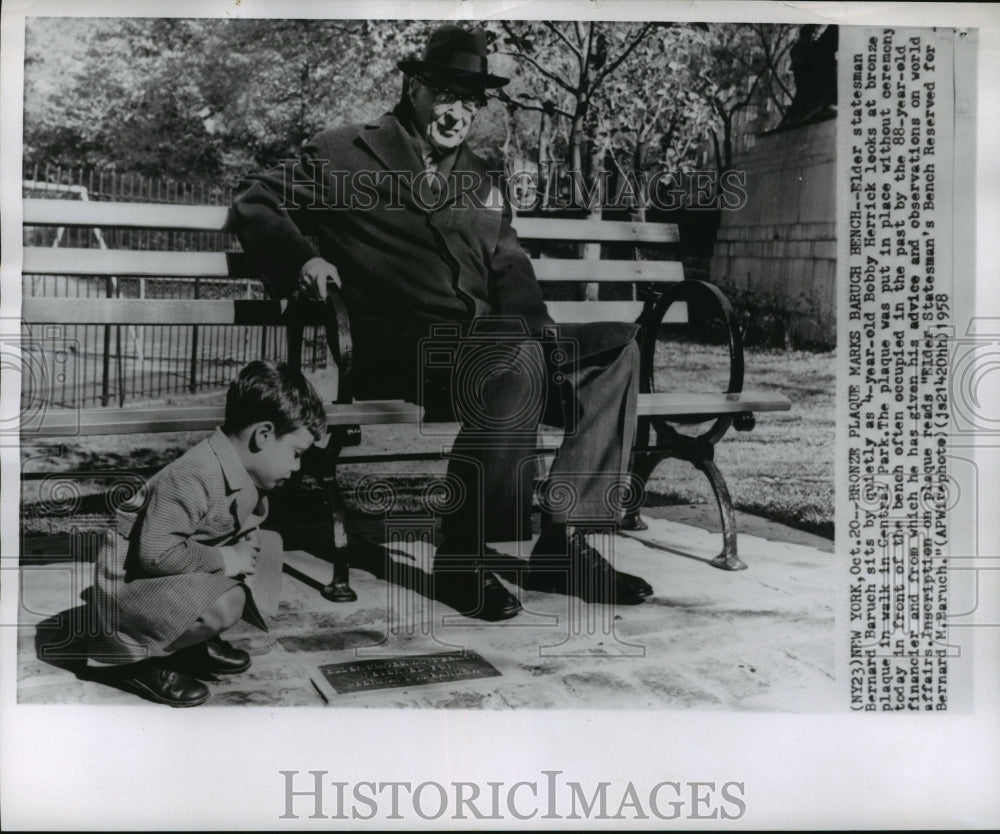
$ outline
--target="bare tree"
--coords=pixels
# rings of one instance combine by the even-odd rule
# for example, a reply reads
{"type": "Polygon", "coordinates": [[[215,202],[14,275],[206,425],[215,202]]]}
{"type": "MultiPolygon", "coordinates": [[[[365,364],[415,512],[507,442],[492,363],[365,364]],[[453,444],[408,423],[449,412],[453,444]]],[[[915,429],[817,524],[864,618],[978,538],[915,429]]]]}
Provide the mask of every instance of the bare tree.
{"type": "Polygon", "coordinates": [[[568,159],[572,204],[599,213],[602,195],[601,186],[604,158],[609,146],[608,136],[595,112],[598,91],[628,60],[660,23],[620,24],[580,21],[556,22],[503,22],[494,24],[499,31],[499,54],[512,57],[523,70],[521,92],[501,92],[499,97],[517,110],[540,113],[539,148],[548,150],[552,144],[546,139],[555,119],[564,119],[568,127],[568,159]]]}

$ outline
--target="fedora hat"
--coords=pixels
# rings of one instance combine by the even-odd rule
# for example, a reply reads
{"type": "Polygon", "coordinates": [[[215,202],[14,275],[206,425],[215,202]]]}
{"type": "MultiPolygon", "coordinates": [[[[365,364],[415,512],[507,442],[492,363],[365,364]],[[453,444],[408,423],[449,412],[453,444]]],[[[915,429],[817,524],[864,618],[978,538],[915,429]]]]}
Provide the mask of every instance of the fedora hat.
{"type": "Polygon", "coordinates": [[[443,24],[430,35],[422,60],[402,60],[397,63],[398,68],[408,75],[428,75],[445,83],[459,84],[475,88],[496,88],[506,85],[510,79],[490,74],[487,65],[487,37],[485,31],[478,28],[468,31],[454,24],[443,24]]]}

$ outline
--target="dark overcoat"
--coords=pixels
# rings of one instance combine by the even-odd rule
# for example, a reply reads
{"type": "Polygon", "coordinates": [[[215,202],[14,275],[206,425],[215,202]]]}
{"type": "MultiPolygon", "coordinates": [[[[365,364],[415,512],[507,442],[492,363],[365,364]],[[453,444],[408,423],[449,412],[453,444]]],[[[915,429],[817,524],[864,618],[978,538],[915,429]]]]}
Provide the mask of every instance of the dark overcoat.
{"type": "Polygon", "coordinates": [[[258,255],[273,277],[272,295],[285,296],[295,291],[300,266],[318,254],[337,266],[352,317],[437,321],[467,320],[488,315],[522,316],[533,333],[550,320],[530,264],[511,225],[511,210],[502,197],[500,178],[463,144],[445,185],[441,175],[426,173],[396,117],[389,113],[376,123],[343,127],[318,134],[307,146],[300,159],[246,180],[236,198],[230,221],[246,250],[258,255]]]}
{"type": "MultiPolygon", "coordinates": [[[[418,399],[420,366],[418,344],[434,323],[459,323],[465,332],[472,322],[505,327],[509,316],[519,318],[528,334],[538,336],[551,321],[529,258],[518,241],[500,177],[464,144],[457,151],[448,177],[429,173],[394,112],[373,123],[348,126],[322,132],[310,141],[299,158],[242,182],[231,211],[230,224],[246,251],[257,256],[259,268],[270,275],[268,290],[272,296],[286,297],[296,291],[300,266],[317,255],[337,266],[350,316],[355,352],[354,392],[361,398],[392,397],[418,399]]],[[[575,340],[578,356],[596,355],[623,345],[635,337],[636,325],[564,326],[561,334],[575,340]]]]}

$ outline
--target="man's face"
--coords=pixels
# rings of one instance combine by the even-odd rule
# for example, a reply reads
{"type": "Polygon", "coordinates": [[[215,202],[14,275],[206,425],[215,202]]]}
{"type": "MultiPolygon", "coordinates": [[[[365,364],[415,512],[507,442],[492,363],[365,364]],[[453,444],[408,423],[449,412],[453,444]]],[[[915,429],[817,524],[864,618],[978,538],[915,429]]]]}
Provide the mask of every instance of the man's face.
{"type": "Polygon", "coordinates": [[[414,78],[411,82],[411,95],[413,103],[415,126],[436,151],[446,152],[458,147],[465,139],[469,131],[478,108],[475,95],[469,93],[461,94],[452,93],[445,88],[434,88],[422,79],[414,78]]]}
{"type": "Polygon", "coordinates": [[[301,455],[314,443],[314,437],[307,427],[301,426],[293,431],[283,435],[277,435],[273,430],[272,424],[266,423],[257,430],[255,450],[247,466],[248,473],[258,488],[264,490],[271,490],[280,485],[301,467],[301,455]]]}

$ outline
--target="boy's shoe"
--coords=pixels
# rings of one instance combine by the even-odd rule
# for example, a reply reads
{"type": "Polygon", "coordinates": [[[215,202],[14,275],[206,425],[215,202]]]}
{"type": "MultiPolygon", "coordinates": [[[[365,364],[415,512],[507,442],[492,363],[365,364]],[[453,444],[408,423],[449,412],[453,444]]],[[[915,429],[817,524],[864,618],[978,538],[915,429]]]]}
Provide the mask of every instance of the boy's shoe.
{"type": "Polygon", "coordinates": [[[195,675],[204,674],[234,674],[246,671],[251,665],[250,655],[246,651],[236,648],[217,635],[203,642],[181,650],[174,655],[177,664],[186,671],[195,675]]]}
{"type": "Polygon", "coordinates": [[[153,701],[175,707],[190,707],[199,705],[208,699],[210,692],[205,684],[188,675],[168,668],[154,660],[147,660],[121,667],[110,672],[108,682],[153,701]]]}

